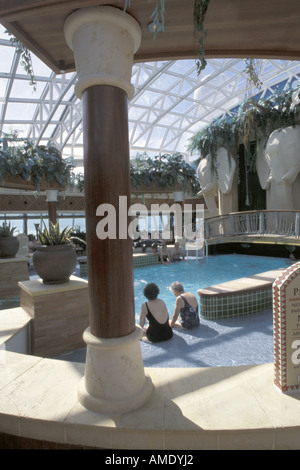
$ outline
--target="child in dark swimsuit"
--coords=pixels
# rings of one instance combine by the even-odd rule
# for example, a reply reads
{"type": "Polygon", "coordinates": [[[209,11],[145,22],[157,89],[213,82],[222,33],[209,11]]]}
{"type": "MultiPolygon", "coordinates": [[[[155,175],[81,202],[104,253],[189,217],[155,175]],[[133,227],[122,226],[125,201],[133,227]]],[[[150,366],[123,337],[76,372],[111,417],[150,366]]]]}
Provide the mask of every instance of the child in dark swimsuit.
{"type": "Polygon", "coordinates": [[[148,301],[148,302],[142,304],[139,320],[139,324],[143,329],[146,318],[148,321],[149,325],[145,332],[148,340],[154,343],[167,340],[173,336],[173,332],[169,324],[169,318],[168,311],[166,305],[163,300],[157,299],[159,293],[159,289],[157,285],[153,283],[149,283],[144,289],[144,294],[148,301]]]}

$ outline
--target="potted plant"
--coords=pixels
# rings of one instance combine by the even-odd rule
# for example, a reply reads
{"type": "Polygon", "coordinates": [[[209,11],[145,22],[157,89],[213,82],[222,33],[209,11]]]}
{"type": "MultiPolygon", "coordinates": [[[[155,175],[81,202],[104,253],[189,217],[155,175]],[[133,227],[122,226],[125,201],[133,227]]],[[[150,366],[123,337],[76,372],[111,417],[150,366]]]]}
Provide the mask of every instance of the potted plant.
{"type": "Polygon", "coordinates": [[[11,226],[10,222],[8,225],[5,221],[0,228],[0,258],[14,258],[19,248],[19,242],[17,238],[13,235],[16,228],[17,227],[11,227],[11,226]]]}
{"type": "Polygon", "coordinates": [[[38,228],[38,240],[41,245],[36,247],[36,249],[33,255],[33,264],[36,271],[43,281],[44,284],[58,284],[68,282],[76,266],[76,252],[72,240],[78,239],[76,237],[72,237],[71,233],[73,229],[67,227],[61,231],[58,222],[54,224],[49,220],[49,230],[46,226],[45,222],[43,221],[44,229],[38,228]]]}
{"type": "Polygon", "coordinates": [[[76,241],[76,243],[77,247],[84,251],[85,251],[86,247],[86,234],[85,232],[81,230],[79,226],[75,227],[75,229],[74,227],[70,233],[71,237],[72,240],[76,241]]]}

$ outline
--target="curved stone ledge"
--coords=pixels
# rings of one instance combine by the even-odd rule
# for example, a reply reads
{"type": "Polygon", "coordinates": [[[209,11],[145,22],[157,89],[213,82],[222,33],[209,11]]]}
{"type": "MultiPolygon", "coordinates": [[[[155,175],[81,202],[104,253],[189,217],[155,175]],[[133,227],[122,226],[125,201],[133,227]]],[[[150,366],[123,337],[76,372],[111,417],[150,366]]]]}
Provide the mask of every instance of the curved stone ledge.
{"type": "Polygon", "coordinates": [[[110,449],[182,449],[186,450],[207,449],[299,449],[300,429],[300,394],[290,395],[282,394],[273,386],[273,364],[249,366],[209,368],[147,368],[146,372],[156,387],[147,403],[137,410],[118,416],[111,416],[86,410],[77,400],[78,384],[84,374],[84,364],[80,364],[6,352],[5,362],[0,365],[0,432],[23,437],[58,443],[110,449]]]}

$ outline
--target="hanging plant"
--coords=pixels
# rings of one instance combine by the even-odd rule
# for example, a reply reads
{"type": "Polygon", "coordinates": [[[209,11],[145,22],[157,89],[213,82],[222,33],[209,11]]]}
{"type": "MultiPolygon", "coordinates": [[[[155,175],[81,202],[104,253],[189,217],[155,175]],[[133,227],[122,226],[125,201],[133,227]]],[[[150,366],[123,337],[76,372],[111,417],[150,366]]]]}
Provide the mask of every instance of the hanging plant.
{"type": "Polygon", "coordinates": [[[222,147],[229,149],[229,147],[236,144],[236,140],[235,125],[236,117],[224,116],[226,117],[214,120],[210,125],[200,131],[194,136],[190,140],[189,150],[191,153],[198,152],[200,153],[200,157],[195,161],[195,165],[199,164],[200,160],[210,154],[212,156],[211,161],[211,172],[217,174],[216,162],[218,150],[222,147]]]}
{"type": "Polygon", "coordinates": [[[150,188],[152,184],[156,185],[161,188],[173,188],[176,184],[180,184],[183,190],[186,190],[189,183],[193,194],[199,191],[199,184],[195,170],[192,166],[185,162],[184,158],[179,152],[172,155],[168,154],[158,155],[152,158],[149,157],[145,154],[138,154],[130,163],[130,175],[132,186],[136,188],[141,185],[146,185],[150,188]]]}
{"type": "Polygon", "coordinates": [[[300,109],[300,103],[295,102],[294,95],[300,91],[300,87],[296,89],[286,89],[282,91],[277,89],[267,98],[256,100],[254,98],[244,101],[239,108],[238,113],[234,116],[227,116],[214,120],[211,124],[194,135],[190,140],[189,150],[192,152],[199,152],[200,156],[197,163],[203,158],[210,154],[212,155],[212,164],[214,169],[217,153],[220,147],[228,148],[231,145],[235,145],[237,154],[241,142],[244,144],[247,155],[247,166],[249,170],[254,171],[255,167],[256,152],[250,152],[249,147],[251,142],[256,141],[258,146],[261,142],[265,145],[269,136],[274,130],[289,126],[295,125],[300,109]]]}
{"type": "MultiPolygon", "coordinates": [[[[198,76],[202,70],[204,70],[207,64],[205,57],[205,52],[204,43],[208,32],[204,28],[204,22],[206,14],[209,4],[210,0],[194,0],[194,8],[193,17],[194,27],[195,43],[198,45],[195,47],[197,56],[196,63],[198,76]]],[[[155,0],[155,4],[154,9],[151,15],[152,25],[152,30],[155,39],[158,32],[164,31],[165,0],[155,0]]],[[[124,11],[130,8],[131,0],[125,0],[124,11]]],[[[152,0],[148,0],[149,4],[152,0]]]]}
{"type": "MultiPolygon", "coordinates": [[[[160,154],[150,158],[145,151],[144,153],[138,153],[136,157],[130,160],[130,180],[133,188],[137,188],[140,186],[146,186],[150,189],[152,185],[156,186],[163,189],[170,188],[170,191],[179,183],[184,191],[190,188],[192,194],[196,194],[200,188],[198,179],[196,176],[196,169],[184,160],[184,158],[179,152],[172,155],[168,154],[160,154]]],[[[70,186],[78,187],[83,192],[84,186],[84,174],[72,174],[70,186]]]]}
{"type": "Polygon", "coordinates": [[[245,59],[244,60],[246,67],[243,72],[247,75],[247,78],[248,84],[253,86],[259,90],[261,89],[262,85],[262,83],[258,76],[259,74],[257,63],[256,59],[251,58],[245,59]]]}
{"type": "Polygon", "coordinates": [[[207,36],[207,32],[204,28],[204,22],[209,3],[210,0],[195,0],[194,5],[194,26],[195,42],[197,42],[197,46],[196,48],[198,57],[196,61],[197,71],[198,75],[200,75],[201,71],[205,69],[207,62],[205,58],[205,53],[204,42],[207,36]]]}
{"type": "Polygon", "coordinates": [[[16,52],[21,55],[21,64],[26,73],[30,78],[30,84],[33,88],[34,91],[36,91],[36,87],[37,85],[33,69],[31,54],[27,47],[22,44],[17,38],[13,36],[10,32],[6,30],[5,33],[7,33],[10,37],[10,41],[12,45],[16,47],[16,52]]]}
{"type": "Polygon", "coordinates": [[[2,149],[0,146],[0,179],[3,184],[8,177],[20,177],[25,181],[32,181],[39,192],[41,183],[44,180],[51,184],[54,183],[65,187],[70,184],[72,177],[72,170],[75,166],[67,159],[63,159],[59,150],[54,146],[50,144],[46,146],[42,145],[35,145],[26,139],[20,139],[16,137],[15,139],[1,139],[2,149]]]}
{"type": "MultiPolygon", "coordinates": [[[[164,22],[165,4],[165,0],[155,0],[155,5],[152,13],[150,17],[152,21],[151,25],[152,27],[152,31],[154,35],[154,39],[159,31],[160,32],[164,31],[164,22]]],[[[131,0],[125,0],[124,8],[123,11],[126,12],[128,8],[130,8],[131,4],[131,0]]],[[[147,0],[149,4],[152,0],[147,0]]]]}

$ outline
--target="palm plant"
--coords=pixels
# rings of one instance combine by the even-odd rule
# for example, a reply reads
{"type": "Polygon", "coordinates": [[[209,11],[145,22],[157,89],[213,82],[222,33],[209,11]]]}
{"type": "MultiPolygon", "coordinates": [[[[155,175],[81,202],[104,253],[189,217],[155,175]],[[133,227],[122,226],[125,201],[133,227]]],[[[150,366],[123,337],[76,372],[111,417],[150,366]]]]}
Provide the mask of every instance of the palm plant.
{"type": "Polygon", "coordinates": [[[70,244],[74,240],[85,244],[85,241],[75,236],[70,235],[74,229],[72,226],[71,228],[67,227],[60,231],[59,222],[55,223],[55,224],[49,221],[49,230],[43,220],[44,229],[38,228],[38,238],[39,242],[43,245],[49,246],[58,245],[63,245],[70,244]]]}
{"type": "Polygon", "coordinates": [[[12,237],[16,228],[17,227],[11,227],[10,221],[8,224],[5,222],[4,221],[1,227],[0,225],[0,237],[12,237]]]}

